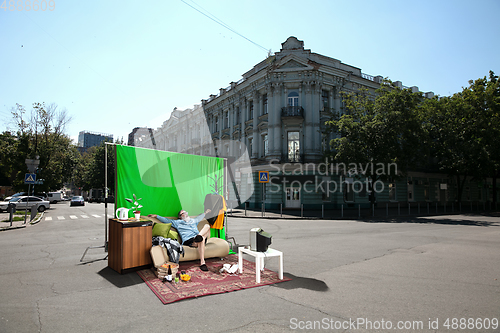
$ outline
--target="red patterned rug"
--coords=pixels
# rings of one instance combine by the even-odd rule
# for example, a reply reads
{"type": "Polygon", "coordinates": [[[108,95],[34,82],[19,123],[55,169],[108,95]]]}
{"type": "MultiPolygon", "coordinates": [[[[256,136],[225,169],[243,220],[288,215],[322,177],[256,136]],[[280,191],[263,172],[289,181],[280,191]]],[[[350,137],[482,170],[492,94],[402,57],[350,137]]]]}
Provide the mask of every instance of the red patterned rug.
{"type": "Polygon", "coordinates": [[[145,269],[137,272],[157,297],[165,304],[175,302],[180,300],[208,295],[234,291],[282,282],[292,280],[289,278],[279,279],[278,273],[265,269],[261,273],[261,282],[256,284],[255,277],[255,263],[243,259],[243,274],[236,274],[220,273],[223,264],[238,264],[238,255],[232,254],[223,259],[207,259],[206,264],[210,271],[204,272],[199,269],[199,261],[181,262],[179,269],[184,271],[191,276],[191,280],[186,282],[180,281],[177,283],[164,283],[156,277],[152,269],[145,269]]]}

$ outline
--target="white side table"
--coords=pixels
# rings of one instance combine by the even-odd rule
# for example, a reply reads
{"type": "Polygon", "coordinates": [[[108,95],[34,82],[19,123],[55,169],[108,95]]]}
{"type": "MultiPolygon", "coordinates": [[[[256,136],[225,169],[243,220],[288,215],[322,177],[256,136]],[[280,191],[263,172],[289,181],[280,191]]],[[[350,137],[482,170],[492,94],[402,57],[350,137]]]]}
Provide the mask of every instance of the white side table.
{"type": "Polygon", "coordinates": [[[240,247],[238,249],[238,261],[239,273],[241,274],[243,270],[242,259],[242,253],[247,254],[255,258],[256,268],[256,282],[260,284],[260,273],[262,269],[263,271],[264,265],[264,258],[275,257],[279,257],[279,278],[283,280],[283,252],[270,248],[265,252],[259,252],[244,248],[240,247]]]}

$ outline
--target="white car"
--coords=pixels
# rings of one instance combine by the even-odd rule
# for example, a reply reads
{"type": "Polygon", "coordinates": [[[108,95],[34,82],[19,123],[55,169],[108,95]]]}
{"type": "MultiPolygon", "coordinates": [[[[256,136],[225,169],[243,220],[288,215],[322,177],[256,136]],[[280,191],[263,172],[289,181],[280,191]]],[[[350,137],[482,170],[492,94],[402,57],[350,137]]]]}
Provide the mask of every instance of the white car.
{"type": "Polygon", "coordinates": [[[38,212],[42,212],[50,208],[50,202],[34,196],[19,196],[15,197],[9,201],[0,202],[0,211],[6,211],[9,203],[14,203],[16,206],[16,210],[29,209],[33,206],[37,206],[38,212]]]}

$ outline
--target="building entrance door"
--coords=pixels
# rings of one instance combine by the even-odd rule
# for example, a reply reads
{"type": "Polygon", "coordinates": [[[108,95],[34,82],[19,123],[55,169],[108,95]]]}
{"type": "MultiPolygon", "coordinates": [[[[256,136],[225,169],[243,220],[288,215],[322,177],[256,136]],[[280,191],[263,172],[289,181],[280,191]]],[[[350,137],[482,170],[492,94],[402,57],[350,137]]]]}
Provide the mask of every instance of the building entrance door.
{"type": "Polygon", "coordinates": [[[295,188],[289,187],[287,188],[286,189],[286,202],[285,204],[287,208],[299,208],[300,206],[300,188],[295,188]]]}

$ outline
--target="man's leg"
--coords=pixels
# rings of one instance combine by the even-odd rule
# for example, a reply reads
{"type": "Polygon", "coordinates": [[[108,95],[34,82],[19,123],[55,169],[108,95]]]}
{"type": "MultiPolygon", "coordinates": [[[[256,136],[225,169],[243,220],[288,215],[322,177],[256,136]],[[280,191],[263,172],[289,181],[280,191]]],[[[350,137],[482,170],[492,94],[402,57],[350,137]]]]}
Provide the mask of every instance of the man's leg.
{"type": "Polygon", "coordinates": [[[210,231],[210,227],[207,223],[202,229],[199,234],[200,235],[204,238],[203,239],[201,242],[197,243],[198,250],[200,257],[200,265],[206,264],[205,263],[204,253],[205,251],[205,240],[208,236],[210,231]]]}

